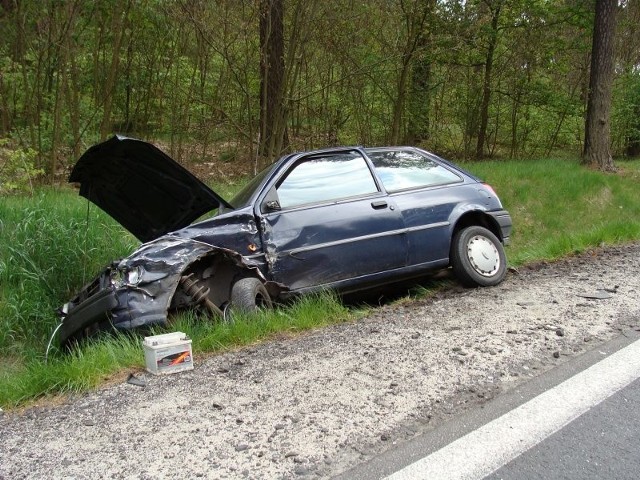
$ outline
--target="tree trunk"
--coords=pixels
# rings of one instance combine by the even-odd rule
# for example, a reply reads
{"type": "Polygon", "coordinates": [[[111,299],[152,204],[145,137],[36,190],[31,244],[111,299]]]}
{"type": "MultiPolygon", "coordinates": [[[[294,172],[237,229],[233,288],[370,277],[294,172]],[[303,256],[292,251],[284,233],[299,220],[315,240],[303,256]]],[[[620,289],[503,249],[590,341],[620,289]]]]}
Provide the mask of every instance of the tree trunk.
{"type": "Polygon", "coordinates": [[[259,154],[264,157],[273,157],[281,152],[275,151],[278,146],[282,147],[285,143],[286,132],[285,107],[283,103],[284,79],[285,68],[284,61],[284,43],[283,0],[260,0],[260,73],[261,85],[260,108],[260,127],[259,154]]]}
{"type": "Polygon", "coordinates": [[[430,110],[431,106],[430,97],[431,75],[431,61],[429,57],[429,44],[426,34],[419,39],[419,48],[422,50],[420,58],[416,60],[413,68],[411,82],[411,96],[409,104],[409,113],[407,139],[409,144],[415,144],[429,139],[430,110]]]}
{"type": "Polygon", "coordinates": [[[491,10],[492,17],[491,20],[491,28],[489,36],[489,42],[485,61],[482,100],[480,111],[480,124],[478,134],[476,149],[476,158],[479,159],[483,158],[484,154],[488,125],[489,111],[491,92],[491,77],[494,55],[498,37],[498,24],[501,7],[500,3],[491,10]]]}
{"type": "MultiPolygon", "coordinates": [[[[406,41],[402,53],[402,62],[398,82],[397,95],[393,105],[393,116],[390,135],[390,144],[396,144],[401,141],[401,137],[413,143],[416,139],[406,138],[400,134],[406,122],[414,131],[418,128],[414,115],[422,117],[428,109],[427,101],[430,70],[429,59],[426,50],[428,33],[425,29],[435,6],[435,0],[416,0],[411,3],[400,2],[400,6],[406,26],[406,41]],[[409,121],[405,122],[406,112],[405,111],[408,104],[409,121]]],[[[407,131],[408,137],[412,137],[411,132],[407,131]]],[[[422,123],[423,117],[417,122],[422,123]]]]}
{"type": "Polygon", "coordinates": [[[614,39],[616,23],[617,0],[596,0],[596,7],[593,36],[589,92],[585,130],[585,142],[582,163],[589,165],[596,166],[603,171],[614,171],[615,167],[612,160],[610,144],[610,116],[614,67],[614,39]]]}
{"type": "Polygon", "coordinates": [[[430,132],[431,100],[432,67],[431,50],[433,23],[433,16],[436,6],[436,0],[426,0],[424,4],[426,9],[417,41],[417,50],[411,78],[411,88],[409,104],[409,114],[407,130],[407,143],[416,144],[429,139],[430,132]]]}
{"type": "Polygon", "coordinates": [[[112,53],[111,62],[103,90],[103,116],[100,129],[100,135],[103,140],[110,134],[112,129],[111,120],[111,116],[113,101],[115,94],[115,87],[117,82],[119,71],[120,53],[122,41],[125,34],[125,28],[127,21],[128,14],[131,4],[130,0],[126,2],[126,6],[121,3],[116,6],[120,8],[114,8],[111,29],[114,35],[114,42],[112,48],[112,53]]]}
{"type": "Polygon", "coordinates": [[[398,89],[397,96],[394,103],[393,116],[390,140],[389,143],[394,145],[399,143],[400,133],[406,97],[407,91],[407,80],[413,54],[413,50],[408,54],[403,55],[402,67],[398,83],[398,89]]]}

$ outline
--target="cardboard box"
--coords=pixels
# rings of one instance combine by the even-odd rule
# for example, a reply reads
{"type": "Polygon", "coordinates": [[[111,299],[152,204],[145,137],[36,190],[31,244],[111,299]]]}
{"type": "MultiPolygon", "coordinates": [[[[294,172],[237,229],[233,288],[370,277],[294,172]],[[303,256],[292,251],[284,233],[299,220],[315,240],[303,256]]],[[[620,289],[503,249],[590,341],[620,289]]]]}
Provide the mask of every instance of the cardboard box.
{"type": "Polygon", "coordinates": [[[175,332],[171,333],[147,337],[143,340],[143,346],[147,371],[156,375],[174,373],[193,369],[192,342],[184,332],[175,332]]]}

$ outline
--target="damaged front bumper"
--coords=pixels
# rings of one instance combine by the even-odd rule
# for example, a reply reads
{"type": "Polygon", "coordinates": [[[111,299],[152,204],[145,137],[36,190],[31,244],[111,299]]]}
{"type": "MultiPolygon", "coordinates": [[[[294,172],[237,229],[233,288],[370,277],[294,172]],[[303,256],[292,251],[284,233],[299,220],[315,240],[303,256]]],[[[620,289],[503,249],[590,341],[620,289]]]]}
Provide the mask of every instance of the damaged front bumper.
{"type": "Polygon", "coordinates": [[[220,308],[227,300],[233,277],[224,277],[216,287],[222,291],[213,304],[208,298],[209,290],[190,279],[189,267],[202,260],[208,265],[213,258],[223,258],[226,263],[234,266],[236,270],[259,278],[274,298],[286,287],[265,280],[257,265],[238,253],[227,249],[212,246],[196,240],[167,236],[143,245],[130,256],[107,267],[73,299],[60,309],[61,323],[56,330],[61,346],[103,330],[112,329],[125,330],[156,325],[166,325],[170,309],[188,308],[204,304],[207,309],[220,315],[220,308]],[[181,284],[180,302],[171,302],[181,284]]]}
{"type": "Polygon", "coordinates": [[[97,293],[83,302],[75,306],[70,302],[63,306],[61,314],[63,318],[59,332],[61,344],[66,344],[77,332],[83,332],[88,328],[94,325],[99,325],[111,320],[110,312],[120,305],[117,292],[114,288],[108,288],[97,293]],[[67,313],[68,309],[72,309],[72,313],[67,313]]]}
{"type": "MultiPolygon", "coordinates": [[[[131,285],[117,286],[112,283],[114,267],[109,267],[102,272],[92,283],[84,288],[74,299],[63,306],[60,312],[61,320],[59,331],[60,344],[64,345],[75,339],[109,328],[127,329],[158,324],[165,324],[167,319],[167,306],[168,300],[163,300],[143,289],[131,285]]],[[[166,297],[166,293],[159,296],[166,297]]]]}
{"type": "Polygon", "coordinates": [[[190,263],[216,250],[209,245],[197,241],[168,236],[143,245],[130,256],[120,261],[114,262],[103,270],[93,281],[82,289],[75,298],[63,306],[60,311],[59,342],[63,345],[101,330],[112,328],[123,330],[159,324],[166,324],[169,306],[182,274],[190,263]]]}

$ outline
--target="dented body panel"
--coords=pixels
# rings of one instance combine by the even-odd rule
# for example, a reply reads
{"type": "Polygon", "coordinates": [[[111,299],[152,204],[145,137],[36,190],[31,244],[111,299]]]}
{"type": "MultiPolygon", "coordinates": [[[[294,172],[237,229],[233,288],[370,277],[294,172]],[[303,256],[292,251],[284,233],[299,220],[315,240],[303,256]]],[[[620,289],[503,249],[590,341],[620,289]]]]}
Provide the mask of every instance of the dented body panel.
{"type": "Polygon", "coordinates": [[[286,284],[293,290],[305,289],[313,286],[324,285],[354,277],[359,277],[404,266],[406,262],[406,234],[400,213],[396,210],[371,208],[377,197],[355,199],[341,203],[302,208],[269,214],[264,217],[263,241],[273,253],[270,258],[269,269],[270,278],[286,284]]]}
{"type": "MultiPolygon", "coordinates": [[[[266,281],[258,264],[229,249],[218,247],[192,239],[170,235],[143,245],[128,257],[105,268],[92,283],[83,288],[80,293],[63,307],[66,312],[60,330],[60,337],[63,344],[86,329],[97,328],[104,324],[120,329],[131,329],[145,326],[166,325],[171,308],[179,308],[171,302],[183,302],[185,307],[194,303],[186,291],[182,293],[183,298],[176,295],[180,282],[189,268],[197,263],[214,258],[225,261],[225,267],[234,266],[240,271],[251,273],[267,282],[271,291],[276,295],[285,287],[266,281]]],[[[203,271],[192,272],[204,277],[201,282],[213,277],[213,272],[203,271]]],[[[213,261],[207,261],[207,266],[215,265],[213,261]]],[[[228,300],[228,292],[224,297],[228,300]]]]}
{"type": "Polygon", "coordinates": [[[153,146],[142,142],[118,137],[90,149],[79,161],[70,180],[81,181],[80,194],[95,202],[145,242],[127,258],[112,263],[61,309],[60,340],[64,343],[105,328],[129,329],[167,323],[173,312],[200,307],[222,316],[233,298],[233,286],[246,277],[257,278],[272,298],[327,288],[348,292],[411,278],[449,265],[452,238],[459,229],[473,224],[487,228],[505,245],[509,240],[512,220],[491,188],[463,170],[427,152],[410,147],[364,149],[359,147],[337,148],[287,155],[260,173],[230,203],[222,199],[153,146]],[[120,167],[138,178],[158,161],[158,187],[150,188],[156,196],[170,191],[168,203],[157,206],[152,200],[139,201],[143,193],[136,191],[135,179],[127,182],[113,165],[100,169],[101,162],[110,163],[116,154],[120,167]],[[208,207],[219,210],[213,217],[190,224],[192,217],[208,207]],[[173,171],[180,175],[175,186],[168,178],[173,171]],[[143,166],[137,165],[141,153],[143,166]]]}

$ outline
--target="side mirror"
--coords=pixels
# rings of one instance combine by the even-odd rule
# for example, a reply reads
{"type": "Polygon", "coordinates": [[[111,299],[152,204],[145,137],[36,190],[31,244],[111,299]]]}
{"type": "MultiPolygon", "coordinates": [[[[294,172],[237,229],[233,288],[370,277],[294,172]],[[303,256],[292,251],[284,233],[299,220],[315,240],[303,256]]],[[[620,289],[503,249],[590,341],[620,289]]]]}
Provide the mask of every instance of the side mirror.
{"type": "Polygon", "coordinates": [[[279,202],[279,198],[275,186],[268,191],[261,205],[261,212],[266,213],[279,211],[281,210],[281,206],[279,202]]]}
{"type": "Polygon", "coordinates": [[[280,211],[281,207],[278,201],[276,200],[269,200],[265,202],[264,201],[263,207],[264,211],[271,212],[280,211]]]}

